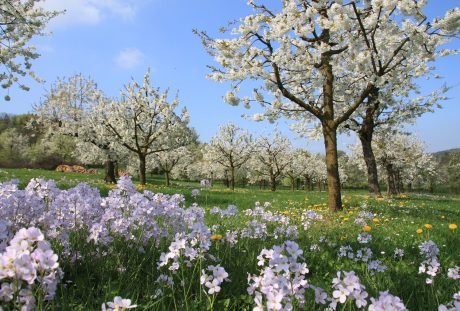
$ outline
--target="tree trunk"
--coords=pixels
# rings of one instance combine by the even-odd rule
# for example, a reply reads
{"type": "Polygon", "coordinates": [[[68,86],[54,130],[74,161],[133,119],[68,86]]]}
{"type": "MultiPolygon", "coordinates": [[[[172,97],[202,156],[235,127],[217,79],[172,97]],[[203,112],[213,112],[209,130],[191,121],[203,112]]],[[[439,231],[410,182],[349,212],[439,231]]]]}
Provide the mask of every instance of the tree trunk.
{"type": "Polygon", "coordinates": [[[228,175],[228,171],[226,169],[224,172],[224,184],[228,189],[230,186],[228,175]]]}
{"type": "Polygon", "coordinates": [[[235,168],[233,167],[230,168],[231,172],[231,190],[234,191],[235,189],[235,168]]]}
{"type": "Polygon", "coordinates": [[[397,184],[396,182],[397,188],[398,195],[399,194],[404,192],[404,186],[401,175],[401,171],[399,168],[396,173],[396,178],[397,184]]]}
{"type": "Polygon", "coordinates": [[[165,175],[166,185],[168,188],[170,185],[170,173],[167,171],[165,171],[165,175]]]}
{"type": "Polygon", "coordinates": [[[105,179],[104,177],[105,182],[110,183],[116,183],[115,171],[115,167],[114,162],[110,160],[106,160],[105,167],[105,179]]]}
{"type": "Polygon", "coordinates": [[[276,191],[276,179],[274,175],[273,175],[271,176],[270,177],[270,189],[272,192],[276,191]]]}
{"type": "Polygon", "coordinates": [[[342,206],[341,195],[339,169],[338,164],[337,141],[337,129],[327,124],[323,123],[323,132],[326,155],[327,179],[328,205],[330,211],[337,211],[342,210],[342,206]]]}
{"type": "Polygon", "coordinates": [[[143,154],[138,154],[139,158],[139,178],[141,186],[146,184],[146,156],[143,154]]]}
{"type": "MultiPolygon", "coordinates": [[[[321,69],[324,80],[322,88],[323,90],[323,116],[321,119],[325,149],[326,158],[328,203],[329,210],[335,212],[343,209],[341,198],[340,180],[338,163],[337,142],[337,129],[338,125],[335,121],[334,110],[334,75],[331,63],[332,57],[329,53],[321,53],[321,69]]],[[[329,42],[330,38],[329,30],[324,30],[324,42],[329,42]]],[[[324,10],[319,14],[327,16],[326,10],[324,10]]]]}
{"type": "Polygon", "coordinates": [[[429,190],[428,188],[429,193],[434,193],[434,183],[433,178],[430,178],[429,181],[429,190]]]}
{"type": "Polygon", "coordinates": [[[115,177],[117,178],[121,177],[119,175],[119,168],[118,161],[114,161],[114,165],[115,177]]]}
{"type": "Polygon", "coordinates": [[[372,144],[373,128],[369,128],[369,130],[365,131],[360,131],[358,135],[361,142],[363,154],[367,169],[368,185],[368,190],[370,194],[374,197],[382,197],[379,184],[378,177],[378,173],[377,166],[374,153],[373,154],[372,144]]]}
{"type": "Polygon", "coordinates": [[[388,185],[387,194],[391,196],[392,195],[396,195],[397,193],[396,188],[394,171],[392,165],[389,163],[388,162],[385,166],[387,175],[387,183],[388,185]]]}

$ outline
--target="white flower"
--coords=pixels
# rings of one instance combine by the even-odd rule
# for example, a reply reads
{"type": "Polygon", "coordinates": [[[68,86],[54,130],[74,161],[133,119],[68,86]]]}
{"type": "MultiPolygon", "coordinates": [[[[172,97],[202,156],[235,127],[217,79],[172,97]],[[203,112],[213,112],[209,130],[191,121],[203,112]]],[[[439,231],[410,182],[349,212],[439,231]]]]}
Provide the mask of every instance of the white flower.
{"type": "Polygon", "coordinates": [[[136,305],[131,305],[131,300],[129,299],[124,299],[120,296],[116,296],[113,301],[114,302],[107,302],[107,306],[106,308],[105,304],[106,303],[102,304],[102,310],[113,311],[121,311],[125,309],[130,309],[135,308],[138,306],[136,305]]]}
{"type": "Polygon", "coordinates": [[[273,293],[269,292],[267,296],[267,306],[268,310],[279,310],[283,307],[282,306],[281,302],[283,298],[283,294],[281,292],[273,293]]]}
{"type": "Polygon", "coordinates": [[[209,281],[205,283],[205,286],[209,288],[208,293],[212,295],[212,294],[220,292],[221,288],[219,285],[220,285],[220,283],[218,279],[213,279],[210,283],[209,281]]]}

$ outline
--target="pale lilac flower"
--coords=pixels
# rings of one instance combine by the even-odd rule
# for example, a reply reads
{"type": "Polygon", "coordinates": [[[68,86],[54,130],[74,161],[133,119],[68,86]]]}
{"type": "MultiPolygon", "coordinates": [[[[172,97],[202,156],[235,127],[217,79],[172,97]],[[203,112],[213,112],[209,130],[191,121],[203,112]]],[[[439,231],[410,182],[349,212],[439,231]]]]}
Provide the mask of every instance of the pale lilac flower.
{"type": "Polygon", "coordinates": [[[193,189],[191,193],[191,196],[196,199],[200,194],[200,190],[198,189],[193,189]]]}
{"type": "Polygon", "coordinates": [[[380,260],[374,260],[368,263],[368,269],[371,275],[375,274],[376,272],[383,273],[387,268],[387,266],[383,264],[380,260]]]}
{"type": "Polygon", "coordinates": [[[326,302],[327,297],[328,297],[326,292],[321,288],[318,288],[318,287],[314,289],[315,291],[315,303],[320,304],[325,304],[326,302]]]}
{"type": "Polygon", "coordinates": [[[391,295],[388,291],[384,291],[386,292],[380,292],[380,296],[376,300],[375,298],[371,298],[371,303],[368,310],[371,311],[385,311],[389,310],[398,311],[407,311],[403,303],[400,299],[399,297],[391,295]]]}
{"type": "Polygon", "coordinates": [[[458,266],[454,266],[456,267],[449,268],[448,271],[447,275],[449,279],[450,278],[456,280],[460,279],[460,267],[458,266]]]}
{"type": "Polygon", "coordinates": [[[103,303],[101,307],[102,311],[122,311],[122,310],[135,308],[138,306],[136,305],[132,305],[130,299],[124,299],[120,296],[116,296],[112,302],[103,303]]]}
{"type": "Polygon", "coordinates": [[[399,248],[396,248],[394,251],[394,258],[400,258],[404,256],[404,250],[399,248]]]}
{"type": "Polygon", "coordinates": [[[359,234],[357,238],[358,242],[362,244],[366,244],[370,242],[372,239],[372,235],[366,232],[363,232],[359,234]]]}
{"type": "Polygon", "coordinates": [[[206,270],[212,274],[207,274],[203,268],[200,280],[200,284],[205,285],[208,289],[207,293],[211,295],[215,294],[220,292],[221,288],[221,284],[225,281],[229,281],[227,277],[228,277],[228,273],[226,272],[224,268],[219,265],[215,266],[209,265],[206,270]]]}
{"type": "Polygon", "coordinates": [[[208,188],[210,188],[212,185],[210,181],[211,180],[206,179],[202,179],[200,182],[201,187],[208,188]]]}

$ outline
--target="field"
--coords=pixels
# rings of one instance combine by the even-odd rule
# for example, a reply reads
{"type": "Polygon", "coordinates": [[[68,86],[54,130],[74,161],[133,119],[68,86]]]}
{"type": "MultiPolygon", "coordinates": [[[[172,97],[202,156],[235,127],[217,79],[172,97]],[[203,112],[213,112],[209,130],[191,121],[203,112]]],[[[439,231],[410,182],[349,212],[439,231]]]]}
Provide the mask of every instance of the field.
{"type": "MultiPolygon", "coordinates": [[[[33,284],[22,284],[33,288],[38,308],[44,310],[99,310],[103,303],[112,301],[117,295],[130,300],[137,310],[252,310],[258,303],[271,310],[323,310],[329,307],[339,310],[405,310],[401,308],[383,309],[383,304],[398,306],[397,295],[408,310],[437,310],[442,303],[448,309],[454,294],[460,291],[460,237],[457,226],[460,222],[460,198],[456,196],[420,194],[413,193],[392,198],[372,199],[363,191],[344,191],[345,210],[336,214],[326,211],[326,192],[281,189],[273,193],[267,190],[241,188],[232,193],[220,184],[210,188],[189,182],[176,182],[169,188],[163,186],[163,179],[157,176],[150,177],[145,187],[137,187],[125,179],[118,188],[103,183],[101,175],[85,175],[35,170],[11,170],[1,169],[0,183],[18,177],[20,190],[0,186],[0,214],[2,221],[11,221],[6,229],[0,230],[0,239],[10,239],[20,227],[39,227],[56,254],[63,278],[56,277],[57,286],[53,298],[46,302],[46,286],[40,285],[40,274],[33,284]],[[55,180],[59,189],[70,189],[65,193],[42,181],[26,188],[29,180],[36,177],[55,180]],[[86,182],[97,190],[76,186],[78,182],[86,182]],[[149,193],[181,194],[185,197],[153,195],[149,193]],[[20,213],[11,206],[23,211],[21,218],[15,217],[20,213]],[[392,295],[380,294],[385,291],[392,295]]],[[[4,310],[15,309],[14,299],[4,306],[4,310]]],[[[9,279],[0,277],[1,283],[9,279]]]]}

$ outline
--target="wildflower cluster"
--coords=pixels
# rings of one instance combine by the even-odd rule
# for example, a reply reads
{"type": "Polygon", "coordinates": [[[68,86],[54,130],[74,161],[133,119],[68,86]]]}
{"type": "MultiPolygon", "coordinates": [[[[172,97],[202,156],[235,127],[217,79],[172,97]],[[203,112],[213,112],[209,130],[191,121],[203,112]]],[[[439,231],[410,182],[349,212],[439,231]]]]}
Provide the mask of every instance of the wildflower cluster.
{"type": "Polygon", "coordinates": [[[27,228],[29,229],[22,228],[16,233],[5,250],[5,252],[0,254],[0,301],[2,305],[14,305],[16,308],[20,306],[21,310],[34,310],[36,302],[36,295],[46,301],[52,300],[55,294],[58,282],[62,277],[62,272],[59,268],[58,257],[51,248],[50,243],[45,240],[44,236],[40,230],[34,227],[27,228]]]}
{"type": "Polygon", "coordinates": [[[207,293],[211,295],[218,293],[221,289],[220,285],[226,280],[228,281],[228,274],[223,267],[219,265],[215,266],[211,265],[207,267],[207,271],[211,274],[207,274],[203,268],[200,280],[200,284],[204,285],[207,289],[207,293]]]}
{"type": "Polygon", "coordinates": [[[177,233],[174,240],[168,248],[168,252],[161,253],[158,263],[158,268],[166,266],[170,271],[174,271],[178,270],[181,264],[185,264],[187,267],[191,267],[193,260],[202,259],[211,246],[211,237],[209,229],[203,223],[198,223],[193,226],[191,233],[177,233]]]}
{"type": "Polygon", "coordinates": [[[256,306],[255,310],[264,310],[264,306],[269,310],[292,310],[294,305],[303,306],[305,302],[304,291],[309,286],[305,276],[309,271],[305,262],[299,261],[303,259],[301,255],[303,252],[295,242],[287,241],[280,245],[275,246],[271,249],[263,249],[258,257],[258,264],[261,268],[260,275],[248,275],[248,282],[249,286],[247,290],[250,295],[253,295],[256,306]]]}
{"type": "Polygon", "coordinates": [[[368,310],[371,311],[383,311],[387,310],[402,311],[407,311],[407,310],[400,298],[392,295],[387,291],[384,292],[380,292],[380,296],[376,300],[375,298],[371,298],[371,303],[368,310]]]}
{"type": "Polygon", "coordinates": [[[211,214],[215,214],[220,216],[222,218],[229,218],[238,214],[238,210],[236,206],[231,204],[229,205],[228,205],[227,209],[221,209],[217,207],[213,207],[210,211],[211,214]]]}
{"type": "Polygon", "coordinates": [[[433,241],[429,240],[422,243],[419,247],[420,251],[420,255],[424,257],[425,259],[419,267],[419,274],[427,274],[428,276],[426,279],[426,284],[432,284],[434,278],[438,273],[440,269],[440,263],[438,259],[439,252],[439,248],[437,246],[433,241]]]}
{"type": "Polygon", "coordinates": [[[355,262],[367,262],[372,258],[373,254],[373,253],[371,249],[367,247],[363,248],[357,250],[355,255],[353,248],[349,245],[344,245],[339,248],[339,252],[338,256],[341,257],[345,257],[354,261],[355,262]]]}
{"type": "Polygon", "coordinates": [[[452,301],[445,305],[440,305],[438,309],[438,311],[456,311],[460,310],[460,291],[453,295],[452,301]]]}
{"type": "Polygon", "coordinates": [[[332,280],[333,292],[333,299],[330,299],[330,308],[334,310],[336,309],[338,303],[343,304],[349,299],[354,300],[357,307],[362,308],[366,306],[367,304],[366,298],[368,294],[365,290],[365,288],[360,282],[359,278],[354,271],[347,272],[343,272],[343,280],[342,277],[342,273],[337,271],[337,277],[332,280]]]}

